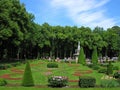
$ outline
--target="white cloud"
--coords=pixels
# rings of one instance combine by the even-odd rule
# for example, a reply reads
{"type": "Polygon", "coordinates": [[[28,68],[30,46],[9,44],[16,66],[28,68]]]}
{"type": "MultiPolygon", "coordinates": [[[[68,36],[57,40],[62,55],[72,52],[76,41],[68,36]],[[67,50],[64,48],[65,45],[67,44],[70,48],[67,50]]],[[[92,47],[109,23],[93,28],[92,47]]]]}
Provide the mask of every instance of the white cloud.
{"type": "Polygon", "coordinates": [[[67,10],[67,16],[71,19],[72,19],[75,24],[78,25],[88,26],[93,28],[97,26],[104,27],[106,30],[106,28],[114,26],[116,24],[116,20],[115,22],[114,18],[111,18],[106,15],[107,12],[105,8],[104,9],[104,5],[108,3],[110,1],[108,0],[51,0],[51,1],[52,8],[53,6],[56,10],[56,12],[58,8],[59,9],[63,8],[67,10]]]}

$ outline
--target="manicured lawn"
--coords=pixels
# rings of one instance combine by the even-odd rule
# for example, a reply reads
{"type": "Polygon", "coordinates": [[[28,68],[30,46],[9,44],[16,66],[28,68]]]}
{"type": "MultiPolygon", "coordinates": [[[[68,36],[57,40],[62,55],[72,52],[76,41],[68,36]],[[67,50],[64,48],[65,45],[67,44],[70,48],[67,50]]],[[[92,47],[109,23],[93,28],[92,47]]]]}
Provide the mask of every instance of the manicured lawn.
{"type": "MultiPolygon", "coordinates": [[[[22,81],[23,73],[24,72],[25,64],[23,64],[19,66],[10,68],[6,70],[0,70],[0,77],[6,75],[6,77],[5,77],[8,83],[8,85],[3,87],[0,87],[0,90],[8,90],[9,87],[9,90],[23,90],[25,89],[32,90],[36,89],[35,90],[39,89],[40,90],[53,90],[53,88],[49,88],[47,87],[48,83],[48,77],[51,76],[67,76],[69,80],[69,81],[68,85],[71,87],[66,88],[62,88],[59,90],[63,89],[61,90],[68,90],[66,89],[73,90],[81,90],[84,88],[79,88],[78,86],[78,82],[79,76],[90,76],[95,77],[97,82],[96,85],[99,85],[101,81],[100,81],[102,76],[103,78],[104,74],[101,74],[96,71],[91,69],[86,66],[85,66],[78,64],[73,63],[71,64],[69,63],[57,62],[59,67],[57,68],[47,68],[47,63],[50,63],[47,61],[40,60],[36,60],[34,61],[30,61],[31,68],[34,80],[36,86],[34,87],[22,87],[20,86],[22,81]],[[75,87],[77,88],[73,89],[71,88],[75,87]],[[42,85],[44,88],[44,89],[41,87],[42,85]]],[[[87,89],[83,89],[86,90],[94,90],[92,89],[97,90],[118,90],[119,88],[104,89],[102,88],[91,88],[87,89]]],[[[115,64],[118,65],[118,64],[119,63],[115,64]]]]}

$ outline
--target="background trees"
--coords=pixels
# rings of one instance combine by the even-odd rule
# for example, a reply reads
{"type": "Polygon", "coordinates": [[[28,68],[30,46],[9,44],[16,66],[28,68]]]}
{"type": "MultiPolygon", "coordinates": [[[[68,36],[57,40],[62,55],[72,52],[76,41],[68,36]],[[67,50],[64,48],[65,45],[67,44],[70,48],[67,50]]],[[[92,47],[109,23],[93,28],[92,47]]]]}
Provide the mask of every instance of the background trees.
{"type": "Polygon", "coordinates": [[[75,50],[77,46],[79,40],[81,44],[81,47],[83,47],[85,54],[86,58],[91,58],[92,54],[92,50],[93,50],[95,46],[98,50],[98,56],[108,56],[110,57],[117,56],[120,51],[120,28],[119,26],[115,26],[106,30],[100,27],[97,27],[93,30],[88,27],[80,26],[82,27],[72,26],[74,27],[68,26],[52,26],[47,23],[45,23],[41,25],[35,23],[34,20],[34,15],[31,15],[33,14],[27,12],[24,5],[19,2],[19,0],[0,0],[0,60],[2,61],[6,61],[4,60],[10,61],[28,58],[29,59],[47,57],[57,58],[56,57],[62,58],[67,57],[73,57],[74,52],[75,54],[75,50]]]}

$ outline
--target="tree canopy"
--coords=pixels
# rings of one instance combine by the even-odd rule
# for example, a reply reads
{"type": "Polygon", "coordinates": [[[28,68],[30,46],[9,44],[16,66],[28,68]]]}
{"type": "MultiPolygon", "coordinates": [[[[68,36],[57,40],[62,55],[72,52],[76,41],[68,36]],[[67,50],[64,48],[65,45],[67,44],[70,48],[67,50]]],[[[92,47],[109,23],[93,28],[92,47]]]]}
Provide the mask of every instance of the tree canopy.
{"type": "Polygon", "coordinates": [[[34,18],[35,18],[33,14],[27,12],[24,4],[21,4],[19,0],[0,0],[0,60],[2,61],[9,60],[23,59],[27,58],[29,59],[47,57],[45,56],[54,58],[58,57],[60,58],[69,57],[73,57],[73,55],[77,46],[78,41],[80,41],[85,53],[86,58],[91,58],[91,54],[95,46],[98,50],[98,56],[102,55],[103,56],[108,56],[110,57],[117,56],[120,51],[120,27],[118,26],[114,26],[105,30],[101,27],[96,27],[92,30],[91,28],[82,26],[81,27],[73,26],[52,26],[47,23],[40,25],[34,22],[34,18]]]}

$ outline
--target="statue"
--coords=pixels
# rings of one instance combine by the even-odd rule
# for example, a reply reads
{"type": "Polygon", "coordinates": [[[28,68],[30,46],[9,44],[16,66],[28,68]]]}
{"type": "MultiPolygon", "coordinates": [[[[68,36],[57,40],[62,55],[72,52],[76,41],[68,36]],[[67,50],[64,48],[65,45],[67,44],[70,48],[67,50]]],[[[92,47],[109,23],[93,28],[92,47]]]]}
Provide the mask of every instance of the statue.
{"type": "Polygon", "coordinates": [[[76,50],[74,51],[76,51],[74,55],[75,56],[76,64],[78,62],[78,58],[80,50],[80,40],[78,43],[78,46],[76,50]]]}

